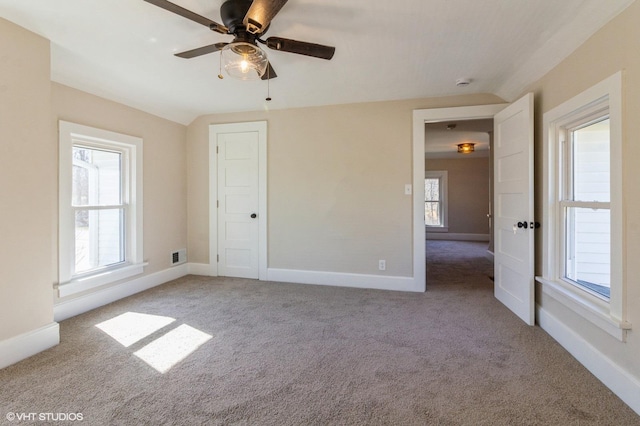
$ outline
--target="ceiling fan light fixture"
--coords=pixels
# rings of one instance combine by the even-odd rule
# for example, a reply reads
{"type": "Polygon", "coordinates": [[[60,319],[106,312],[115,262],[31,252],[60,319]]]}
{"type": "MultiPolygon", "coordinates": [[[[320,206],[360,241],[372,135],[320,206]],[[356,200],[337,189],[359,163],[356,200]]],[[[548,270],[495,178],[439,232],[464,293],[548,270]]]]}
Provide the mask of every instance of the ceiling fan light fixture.
{"type": "Polygon", "coordinates": [[[233,42],[226,45],[221,51],[221,60],[227,74],[231,77],[242,80],[258,80],[262,77],[266,70],[268,65],[268,59],[266,53],[256,45],[245,42],[233,42]]]}
{"type": "Polygon", "coordinates": [[[457,145],[458,149],[457,150],[458,153],[467,154],[474,152],[474,148],[475,144],[473,143],[461,143],[457,145]]]}

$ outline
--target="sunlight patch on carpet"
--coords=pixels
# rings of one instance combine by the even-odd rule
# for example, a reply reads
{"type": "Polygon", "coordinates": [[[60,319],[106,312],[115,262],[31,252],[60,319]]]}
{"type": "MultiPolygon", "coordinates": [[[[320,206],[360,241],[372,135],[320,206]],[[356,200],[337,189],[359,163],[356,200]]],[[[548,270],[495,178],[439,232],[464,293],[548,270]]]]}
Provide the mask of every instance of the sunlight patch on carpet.
{"type": "Polygon", "coordinates": [[[164,373],[168,371],[175,365],[184,359],[206,342],[212,338],[212,336],[185,324],[183,324],[150,343],[133,354],[140,358],[160,373],[164,373]]]}
{"type": "Polygon", "coordinates": [[[127,312],[116,317],[98,324],[95,326],[113,338],[125,347],[128,347],[175,321],[174,318],[162,316],[131,312],[127,312]]]}

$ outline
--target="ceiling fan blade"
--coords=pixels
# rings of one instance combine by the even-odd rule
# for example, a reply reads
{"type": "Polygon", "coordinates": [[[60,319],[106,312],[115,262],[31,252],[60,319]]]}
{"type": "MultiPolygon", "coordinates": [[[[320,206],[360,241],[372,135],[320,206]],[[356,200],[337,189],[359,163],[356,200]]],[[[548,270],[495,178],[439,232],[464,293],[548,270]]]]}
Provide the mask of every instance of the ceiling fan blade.
{"type": "Polygon", "coordinates": [[[176,53],[175,56],[188,59],[215,52],[220,50],[229,43],[217,43],[211,45],[205,46],[187,51],[176,53]]]}
{"type": "Polygon", "coordinates": [[[287,2],[287,0],[254,0],[246,14],[243,22],[248,31],[253,34],[261,34],[268,26],[272,20],[287,2]]]}
{"type": "Polygon", "coordinates": [[[277,75],[270,62],[269,61],[267,69],[260,79],[264,80],[269,80],[277,77],[277,75]]]}
{"type": "Polygon", "coordinates": [[[300,41],[278,37],[269,37],[266,41],[267,46],[272,49],[280,51],[288,52],[330,60],[333,56],[335,52],[335,47],[328,46],[300,41]]]}
{"type": "Polygon", "coordinates": [[[228,34],[228,29],[223,25],[204,17],[166,0],[143,0],[152,4],[169,11],[206,26],[212,30],[224,34],[228,34]]]}

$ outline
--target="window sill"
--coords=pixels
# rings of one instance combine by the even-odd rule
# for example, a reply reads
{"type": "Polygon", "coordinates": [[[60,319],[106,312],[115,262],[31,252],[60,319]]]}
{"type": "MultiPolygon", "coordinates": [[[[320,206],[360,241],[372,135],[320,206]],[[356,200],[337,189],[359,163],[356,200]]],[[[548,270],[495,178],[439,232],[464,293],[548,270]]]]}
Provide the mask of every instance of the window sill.
{"type": "Polygon", "coordinates": [[[445,233],[449,231],[449,228],[445,226],[425,226],[425,228],[426,232],[430,232],[445,233]]]}
{"type": "Polygon", "coordinates": [[[536,277],[536,281],[541,284],[542,292],[590,322],[600,328],[620,341],[624,342],[626,337],[626,332],[631,329],[631,324],[626,321],[622,321],[611,317],[607,303],[590,297],[585,294],[579,294],[577,290],[571,289],[568,284],[565,284],[540,277],[536,277]]]}
{"type": "Polygon", "coordinates": [[[139,263],[124,266],[92,275],[72,280],[66,283],[58,285],[58,297],[61,298],[90,290],[108,284],[140,274],[144,272],[144,268],[149,263],[139,263]]]}

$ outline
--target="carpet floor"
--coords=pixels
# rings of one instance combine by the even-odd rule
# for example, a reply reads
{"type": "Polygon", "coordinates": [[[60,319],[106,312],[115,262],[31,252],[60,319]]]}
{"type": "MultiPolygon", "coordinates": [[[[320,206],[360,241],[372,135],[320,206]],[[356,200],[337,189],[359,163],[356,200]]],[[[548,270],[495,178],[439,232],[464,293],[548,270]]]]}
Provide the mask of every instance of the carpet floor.
{"type": "Polygon", "coordinates": [[[8,413],[81,413],[83,424],[96,425],[176,424],[303,425],[640,425],[640,418],[540,328],[526,326],[492,296],[492,265],[485,257],[485,243],[432,241],[428,245],[428,292],[420,294],[189,276],[61,322],[61,345],[0,371],[0,424],[8,413]]]}

